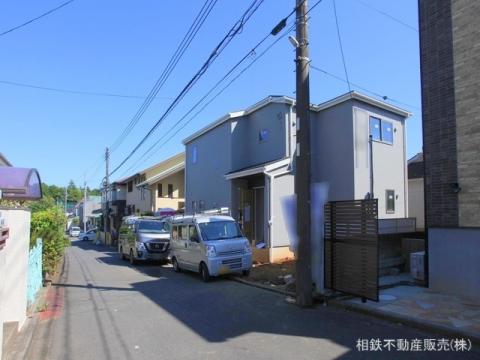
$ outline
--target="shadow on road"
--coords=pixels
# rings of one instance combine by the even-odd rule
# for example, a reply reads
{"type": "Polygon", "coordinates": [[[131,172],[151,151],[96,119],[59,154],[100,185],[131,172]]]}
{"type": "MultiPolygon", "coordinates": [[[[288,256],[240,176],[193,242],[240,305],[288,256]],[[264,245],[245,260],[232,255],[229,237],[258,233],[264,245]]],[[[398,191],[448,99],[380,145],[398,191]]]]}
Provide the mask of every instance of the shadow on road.
{"type": "MultiPolygon", "coordinates": [[[[159,277],[163,279],[131,283],[129,288],[85,285],[84,287],[101,291],[135,291],[141,293],[184,324],[208,342],[219,343],[251,333],[263,333],[306,338],[323,339],[344,348],[342,358],[357,357],[364,354],[368,358],[368,353],[360,353],[354,350],[357,339],[399,339],[426,338],[430,336],[408,328],[330,307],[320,306],[310,309],[301,309],[286,302],[284,296],[244,285],[222,278],[204,284],[198,275],[191,273],[174,273],[172,267],[151,263],[134,266],[135,270],[153,277],[159,277]]],[[[87,251],[93,250],[102,254],[95,259],[110,266],[130,267],[129,263],[120,259],[115,249],[94,245],[88,241],[71,244],[87,251]]],[[[451,358],[452,353],[436,353],[441,358],[451,358]]],[[[415,353],[416,358],[427,358],[429,353],[415,353]]],[[[389,353],[391,358],[395,358],[401,354],[395,351],[389,353]]],[[[83,287],[80,285],[58,284],[65,287],[83,287]]]]}

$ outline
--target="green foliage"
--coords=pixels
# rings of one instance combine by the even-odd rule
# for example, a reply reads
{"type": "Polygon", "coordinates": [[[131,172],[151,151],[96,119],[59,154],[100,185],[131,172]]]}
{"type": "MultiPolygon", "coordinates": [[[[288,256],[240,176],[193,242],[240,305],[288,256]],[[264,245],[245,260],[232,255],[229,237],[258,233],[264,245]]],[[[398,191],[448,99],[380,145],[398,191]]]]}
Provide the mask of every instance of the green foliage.
{"type": "Polygon", "coordinates": [[[79,226],[80,222],[80,221],[79,217],[74,217],[72,220],[72,225],[75,226],[79,226]]]}
{"type": "Polygon", "coordinates": [[[55,201],[50,197],[44,197],[41,199],[36,201],[32,201],[28,202],[28,206],[33,214],[40,211],[44,211],[55,207],[56,205],[55,201]]]}
{"type": "Polygon", "coordinates": [[[53,273],[57,263],[63,255],[65,247],[70,244],[68,238],[65,236],[64,231],[66,224],[66,219],[64,214],[61,209],[54,207],[48,209],[36,212],[32,214],[31,225],[31,238],[30,245],[34,246],[37,238],[43,238],[43,267],[46,272],[53,273]]]}

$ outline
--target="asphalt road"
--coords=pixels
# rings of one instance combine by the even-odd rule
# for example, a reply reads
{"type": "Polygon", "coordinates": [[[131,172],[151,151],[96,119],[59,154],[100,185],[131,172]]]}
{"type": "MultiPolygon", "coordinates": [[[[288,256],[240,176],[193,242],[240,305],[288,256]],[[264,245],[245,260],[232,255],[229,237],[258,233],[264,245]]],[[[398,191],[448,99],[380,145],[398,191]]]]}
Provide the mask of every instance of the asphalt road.
{"type": "Polygon", "coordinates": [[[49,295],[49,309],[37,323],[26,358],[31,359],[278,359],[322,359],[421,358],[469,359],[478,358],[478,353],[385,352],[359,352],[355,347],[357,339],[410,339],[441,338],[437,335],[424,333],[406,327],[335,308],[320,305],[312,309],[304,310],[286,302],[284,296],[238,283],[227,279],[218,279],[205,285],[197,274],[175,274],[171,267],[148,264],[131,267],[111,249],[93,245],[89,242],[73,242],[67,253],[61,278],[57,284],[51,287],[49,295]]]}

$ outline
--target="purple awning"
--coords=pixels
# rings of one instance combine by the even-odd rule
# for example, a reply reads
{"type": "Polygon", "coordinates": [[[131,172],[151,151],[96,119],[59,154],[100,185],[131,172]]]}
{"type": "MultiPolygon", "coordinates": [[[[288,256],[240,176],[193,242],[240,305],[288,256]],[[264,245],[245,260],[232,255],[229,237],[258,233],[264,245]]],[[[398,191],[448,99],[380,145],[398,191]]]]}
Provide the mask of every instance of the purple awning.
{"type": "Polygon", "coordinates": [[[42,193],[40,177],[36,169],[11,167],[0,167],[0,182],[1,198],[15,200],[36,200],[42,198],[42,193]]]}

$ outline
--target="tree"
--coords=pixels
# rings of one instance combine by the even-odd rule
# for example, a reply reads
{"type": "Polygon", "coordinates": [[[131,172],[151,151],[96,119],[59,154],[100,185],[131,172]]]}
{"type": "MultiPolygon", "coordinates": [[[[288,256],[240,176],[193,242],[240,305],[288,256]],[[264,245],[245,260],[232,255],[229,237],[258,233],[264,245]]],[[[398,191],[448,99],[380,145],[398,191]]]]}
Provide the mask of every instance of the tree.
{"type": "Polygon", "coordinates": [[[68,194],[68,199],[76,202],[80,202],[81,201],[83,197],[83,193],[81,189],[76,186],[73,180],[70,180],[69,184],[67,188],[68,194]]]}

